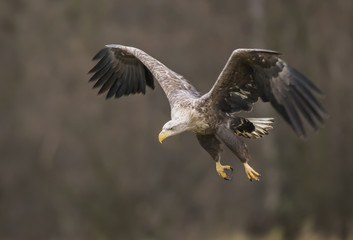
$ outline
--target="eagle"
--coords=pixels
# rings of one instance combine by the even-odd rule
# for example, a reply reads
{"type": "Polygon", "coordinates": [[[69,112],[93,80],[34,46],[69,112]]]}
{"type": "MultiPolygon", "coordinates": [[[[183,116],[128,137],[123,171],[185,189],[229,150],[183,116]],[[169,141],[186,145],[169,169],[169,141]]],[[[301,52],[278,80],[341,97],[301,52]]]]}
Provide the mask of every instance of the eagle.
{"type": "Polygon", "coordinates": [[[203,95],[182,76],[173,71],[151,56],[138,48],[114,44],[110,44],[101,49],[92,59],[98,63],[88,72],[93,75],[89,81],[95,83],[93,88],[100,88],[98,94],[107,93],[106,98],[119,98],[125,95],[140,93],[146,94],[146,87],[154,89],[156,80],[168,98],[171,110],[171,120],[164,124],[159,135],[159,143],[168,137],[187,131],[195,133],[199,143],[210,155],[216,163],[216,170],[219,176],[226,180],[230,180],[230,174],[234,169],[230,166],[221,164],[222,143],[226,145],[240,160],[250,181],[259,181],[260,174],[249,165],[250,156],[247,147],[242,138],[249,138],[254,139],[264,137],[272,128],[273,118],[249,118],[238,116],[243,111],[248,112],[252,110],[255,103],[260,99],[264,102],[269,102],[292,128],[299,137],[305,138],[309,127],[316,130],[326,117],[327,113],[317,99],[324,94],[307,78],[280,58],[278,52],[264,49],[237,49],[233,51],[230,57],[210,91],[203,95]]]}

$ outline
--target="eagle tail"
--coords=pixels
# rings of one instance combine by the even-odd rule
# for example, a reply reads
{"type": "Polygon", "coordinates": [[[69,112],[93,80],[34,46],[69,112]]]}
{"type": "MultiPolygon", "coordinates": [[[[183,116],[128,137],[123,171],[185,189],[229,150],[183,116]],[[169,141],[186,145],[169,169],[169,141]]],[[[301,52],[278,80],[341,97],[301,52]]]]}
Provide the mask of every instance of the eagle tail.
{"type": "Polygon", "coordinates": [[[248,138],[260,138],[268,134],[269,133],[268,131],[273,128],[271,125],[274,121],[274,119],[272,118],[243,118],[242,117],[241,122],[242,123],[237,126],[232,126],[232,128],[235,132],[237,135],[242,136],[248,138]]]}

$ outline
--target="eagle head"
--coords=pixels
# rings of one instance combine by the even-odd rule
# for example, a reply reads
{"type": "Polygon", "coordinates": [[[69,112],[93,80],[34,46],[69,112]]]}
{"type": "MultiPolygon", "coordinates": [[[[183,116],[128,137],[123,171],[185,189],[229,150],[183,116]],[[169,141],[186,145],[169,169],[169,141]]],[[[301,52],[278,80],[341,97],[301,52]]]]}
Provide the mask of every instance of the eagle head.
{"type": "Polygon", "coordinates": [[[161,132],[159,134],[159,142],[162,143],[162,141],[168,137],[179,134],[185,131],[189,130],[189,125],[187,121],[178,121],[179,119],[177,120],[171,120],[166,123],[163,127],[161,132]]]}

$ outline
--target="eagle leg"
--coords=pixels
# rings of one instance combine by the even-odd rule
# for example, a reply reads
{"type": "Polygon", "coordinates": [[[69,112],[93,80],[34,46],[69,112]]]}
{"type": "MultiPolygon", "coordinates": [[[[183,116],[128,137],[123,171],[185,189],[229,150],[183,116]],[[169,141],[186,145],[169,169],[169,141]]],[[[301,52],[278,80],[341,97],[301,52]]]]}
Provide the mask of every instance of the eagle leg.
{"type": "Polygon", "coordinates": [[[219,176],[226,180],[231,180],[231,179],[226,172],[227,171],[233,172],[233,168],[231,166],[227,165],[223,165],[220,163],[221,155],[220,153],[222,152],[221,143],[217,137],[214,134],[206,135],[197,134],[197,138],[200,144],[212,157],[216,162],[216,169],[219,176]]]}
{"type": "Polygon", "coordinates": [[[246,145],[240,138],[240,137],[235,134],[234,134],[233,130],[223,126],[219,126],[217,130],[217,135],[224,143],[240,160],[243,164],[245,169],[246,174],[250,181],[259,181],[260,174],[251,167],[248,163],[250,159],[250,156],[246,145]]]}
{"type": "Polygon", "coordinates": [[[218,161],[216,161],[216,169],[217,171],[219,176],[226,180],[231,180],[231,177],[228,176],[226,172],[226,171],[230,171],[233,172],[233,168],[231,166],[227,165],[222,165],[220,162],[220,157],[218,161]]]}
{"type": "Polygon", "coordinates": [[[254,180],[256,181],[260,181],[259,177],[261,176],[258,172],[253,169],[246,161],[245,163],[243,163],[245,170],[246,173],[250,181],[254,180]]]}

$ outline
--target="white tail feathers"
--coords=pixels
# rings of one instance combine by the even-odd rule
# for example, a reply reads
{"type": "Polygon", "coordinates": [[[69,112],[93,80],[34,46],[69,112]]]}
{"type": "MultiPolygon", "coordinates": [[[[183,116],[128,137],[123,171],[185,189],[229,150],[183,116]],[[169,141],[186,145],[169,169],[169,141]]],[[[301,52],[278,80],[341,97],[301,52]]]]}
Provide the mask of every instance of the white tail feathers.
{"type": "Polygon", "coordinates": [[[238,135],[249,138],[260,138],[268,134],[268,130],[272,129],[273,127],[270,125],[274,122],[274,118],[247,118],[247,120],[251,122],[254,125],[255,129],[254,131],[250,132],[240,131],[236,129],[235,132],[238,135]]]}

